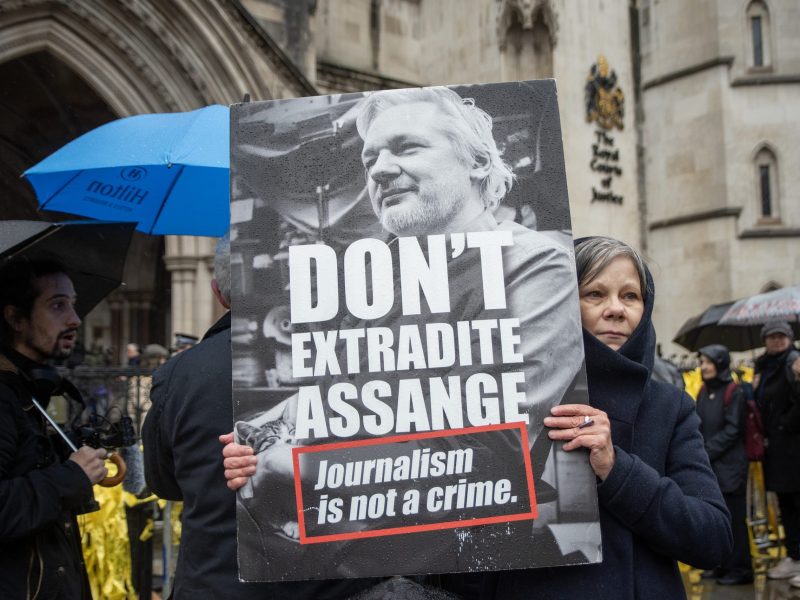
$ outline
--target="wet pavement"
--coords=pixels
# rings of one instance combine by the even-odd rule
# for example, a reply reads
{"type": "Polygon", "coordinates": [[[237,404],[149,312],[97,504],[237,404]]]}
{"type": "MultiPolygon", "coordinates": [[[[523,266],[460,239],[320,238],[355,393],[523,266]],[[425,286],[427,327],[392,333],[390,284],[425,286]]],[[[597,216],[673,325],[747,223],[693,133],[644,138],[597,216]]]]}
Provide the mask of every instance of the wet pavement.
{"type": "Polygon", "coordinates": [[[800,588],[789,587],[788,579],[782,580],[768,580],[764,574],[757,575],[754,583],[746,585],[726,586],[717,585],[713,580],[700,580],[700,571],[694,570],[682,573],[688,600],[800,600],[800,588]]]}

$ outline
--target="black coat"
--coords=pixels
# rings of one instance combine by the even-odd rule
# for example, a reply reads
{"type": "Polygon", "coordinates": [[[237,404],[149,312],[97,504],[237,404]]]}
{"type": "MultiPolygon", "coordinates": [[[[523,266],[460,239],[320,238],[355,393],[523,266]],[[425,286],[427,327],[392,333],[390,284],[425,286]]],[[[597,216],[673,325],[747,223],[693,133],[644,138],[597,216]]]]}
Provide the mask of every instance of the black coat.
{"type": "Polygon", "coordinates": [[[606,480],[597,486],[603,549],[603,563],[595,565],[510,571],[488,576],[482,596],[506,600],[535,598],[540,599],[589,598],[593,600],[658,599],[686,598],[676,559],[705,569],[719,565],[731,550],[732,540],[729,515],[705,452],[693,401],[688,395],[671,385],[652,380],[650,376],[655,347],[655,334],[651,322],[653,295],[648,293],[645,300],[645,310],[641,321],[626,344],[616,353],[584,330],[584,336],[590,403],[609,414],[616,456],[615,464],[606,480]]]}
{"type": "Polygon", "coordinates": [[[723,493],[745,493],[748,474],[748,461],[744,437],[746,400],[743,390],[738,385],[733,391],[729,405],[724,407],[724,398],[726,389],[732,380],[729,372],[723,372],[719,377],[706,382],[698,395],[696,409],[701,421],[701,431],[712,467],[723,493]]]}
{"type": "MultiPolygon", "coordinates": [[[[81,550],[80,535],[74,513],[92,497],[92,484],[78,464],[66,459],[68,451],[60,440],[51,439],[45,432],[44,419],[31,404],[31,385],[16,373],[18,365],[23,368],[40,366],[11,351],[5,352],[13,361],[0,354],[0,481],[0,597],[4,600],[24,600],[39,587],[39,599],[81,600],[91,598],[81,550]]],[[[36,398],[46,406],[50,399],[40,396],[36,398]]]]}
{"type": "Polygon", "coordinates": [[[796,382],[791,371],[791,364],[798,355],[797,351],[791,348],[778,355],[763,355],[756,360],[756,372],[760,375],[755,394],[761,410],[767,444],[764,465],[767,490],[783,493],[800,492],[800,477],[797,472],[800,461],[800,383],[796,382]]]}
{"type": "Polygon", "coordinates": [[[269,600],[289,599],[293,600],[345,598],[372,584],[361,580],[284,583],[243,583],[238,581],[235,494],[227,488],[223,473],[222,446],[217,438],[233,429],[230,313],[226,313],[208,332],[201,343],[179,354],[155,372],[151,394],[152,405],[143,427],[145,474],[148,485],[159,497],[183,501],[182,532],[172,598],[198,600],[227,598],[269,600]]]}

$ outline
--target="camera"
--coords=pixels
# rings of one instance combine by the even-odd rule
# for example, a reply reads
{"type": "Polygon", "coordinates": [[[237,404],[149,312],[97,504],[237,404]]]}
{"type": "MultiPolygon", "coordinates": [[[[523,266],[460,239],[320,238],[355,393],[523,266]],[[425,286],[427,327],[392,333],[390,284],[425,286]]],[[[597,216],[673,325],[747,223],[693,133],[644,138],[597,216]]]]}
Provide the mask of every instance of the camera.
{"type": "Polygon", "coordinates": [[[132,420],[128,415],[121,416],[118,421],[112,422],[105,417],[97,413],[90,413],[87,422],[74,425],[68,435],[77,446],[86,445],[96,448],[115,449],[130,446],[135,442],[135,435],[132,420]]]}

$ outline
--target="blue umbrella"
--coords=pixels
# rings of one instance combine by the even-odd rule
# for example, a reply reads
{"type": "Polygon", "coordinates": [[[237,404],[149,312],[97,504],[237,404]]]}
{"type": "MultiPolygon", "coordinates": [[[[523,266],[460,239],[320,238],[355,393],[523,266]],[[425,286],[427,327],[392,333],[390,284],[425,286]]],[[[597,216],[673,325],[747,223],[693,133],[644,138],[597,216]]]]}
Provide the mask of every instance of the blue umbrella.
{"type": "Polygon", "coordinates": [[[41,208],[110,221],[136,222],[138,230],[151,234],[221,236],[227,231],[229,220],[229,108],[221,105],[212,105],[193,112],[138,115],[113,121],[89,132],[69,143],[24,173],[34,188],[41,208]]]}

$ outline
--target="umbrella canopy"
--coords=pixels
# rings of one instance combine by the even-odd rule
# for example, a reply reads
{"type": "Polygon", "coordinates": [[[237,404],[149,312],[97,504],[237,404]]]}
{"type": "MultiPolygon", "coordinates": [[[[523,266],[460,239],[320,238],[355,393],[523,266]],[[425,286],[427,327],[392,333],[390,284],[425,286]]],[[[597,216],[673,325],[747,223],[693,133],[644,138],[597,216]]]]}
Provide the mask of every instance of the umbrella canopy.
{"type": "Polygon", "coordinates": [[[64,265],[67,275],[71,278],[77,294],[76,312],[82,318],[99,302],[121,283],[128,249],[134,230],[134,223],[108,223],[88,221],[77,221],[57,223],[9,220],[0,222],[0,269],[12,262],[40,259],[53,259],[64,265]]]}
{"type": "Polygon", "coordinates": [[[184,113],[138,115],[113,121],[95,129],[72,141],[24,173],[34,188],[41,208],[85,216],[101,220],[135,222],[139,230],[150,234],[201,235],[218,237],[226,233],[229,222],[229,109],[218,104],[201,109],[184,113]]]}
{"type": "Polygon", "coordinates": [[[719,324],[719,320],[731,306],[732,302],[711,305],[700,314],[690,317],[682,326],[674,338],[674,342],[691,351],[695,351],[704,346],[711,344],[722,344],[734,351],[740,351],[750,349],[761,345],[758,327],[723,326],[719,324]]]}
{"type": "MultiPolygon", "coordinates": [[[[779,289],[740,300],[734,303],[719,320],[721,325],[758,325],[773,321],[786,321],[796,323],[800,320],[800,285],[779,289]]],[[[794,326],[796,335],[798,327],[794,326]]]]}
{"type": "MultiPolygon", "coordinates": [[[[695,351],[704,346],[711,344],[722,344],[732,351],[745,351],[764,346],[760,336],[761,324],[746,325],[726,324],[721,323],[722,318],[737,303],[729,302],[710,306],[700,314],[689,318],[682,326],[672,341],[691,351],[695,351]]],[[[793,323],[796,338],[800,332],[800,323],[793,323]]]]}

